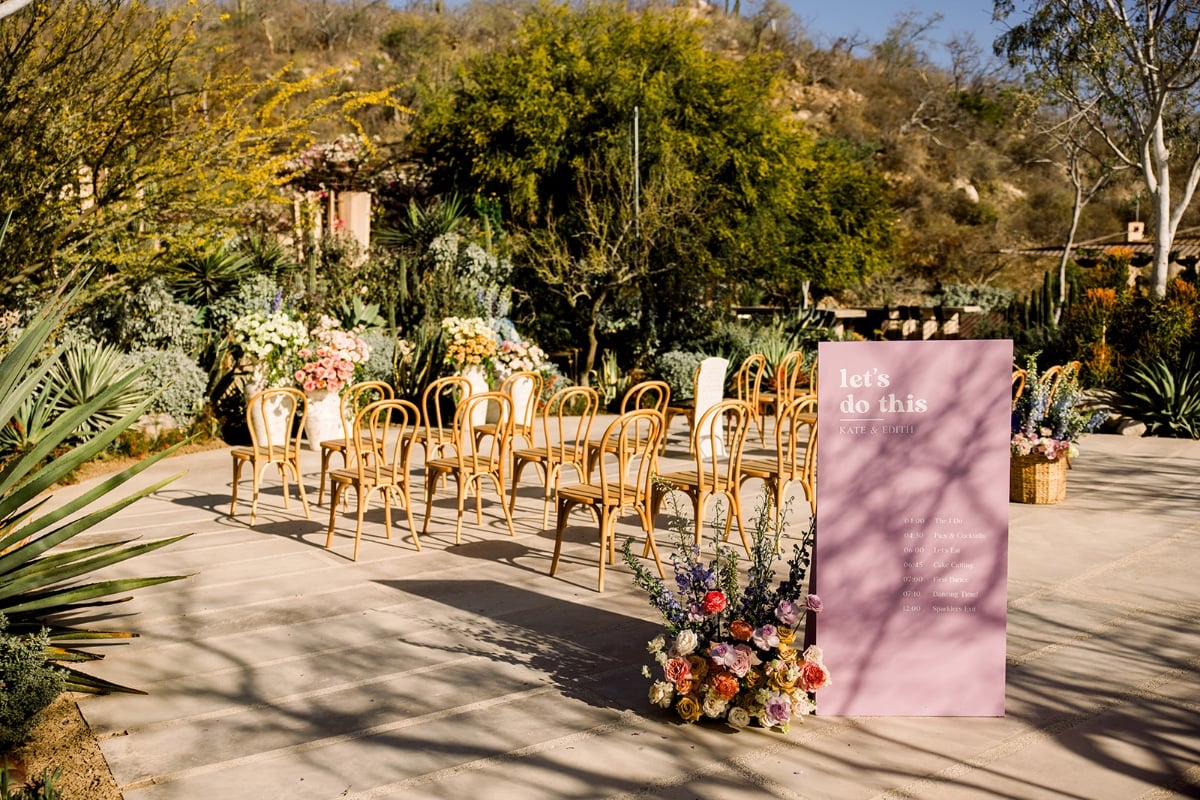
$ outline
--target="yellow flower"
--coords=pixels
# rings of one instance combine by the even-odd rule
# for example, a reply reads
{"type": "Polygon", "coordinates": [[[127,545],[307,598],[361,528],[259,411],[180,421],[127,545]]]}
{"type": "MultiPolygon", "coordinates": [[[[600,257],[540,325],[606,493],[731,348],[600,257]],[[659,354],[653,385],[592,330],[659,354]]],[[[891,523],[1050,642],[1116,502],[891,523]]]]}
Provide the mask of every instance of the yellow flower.
{"type": "Polygon", "coordinates": [[[794,629],[784,626],[777,626],[777,633],[782,644],[790,645],[794,642],[796,633],[794,629]]]}
{"type": "Polygon", "coordinates": [[[702,711],[699,702],[693,697],[689,695],[681,698],[676,702],[676,711],[685,722],[692,723],[700,718],[702,711]]]}

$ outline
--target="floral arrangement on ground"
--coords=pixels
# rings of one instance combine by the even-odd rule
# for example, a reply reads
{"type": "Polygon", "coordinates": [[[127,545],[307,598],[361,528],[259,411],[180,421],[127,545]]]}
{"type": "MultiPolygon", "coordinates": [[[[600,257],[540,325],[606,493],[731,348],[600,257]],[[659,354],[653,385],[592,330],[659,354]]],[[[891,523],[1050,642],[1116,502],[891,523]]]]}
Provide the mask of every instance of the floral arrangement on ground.
{"type": "Polygon", "coordinates": [[[1082,434],[1096,429],[1108,415],[1101,410],[1089,415],[1079,409],[1083,394],[1078,382],[1077,370],[1070,366],[1064,367],[1056,386],[1052,381],[1042,379],[1037,367],[1037,353],[1028,357],[1026,364],[1025,389],[1013,407],[1012,422],[1011,453],[1016,456],[1042,455],[1046,460],[1055,460],[1061,457],[1075,457],[1077,453],[1076,443],[1082,434]]]}
{"type": "Polygon", "coordinates": [[[806,613],[821,611],[821,598],[805,592],[805,583],[815,532],[811,526],[786,563],[787,576],[775,585],[775,566],[782,530],[773,526],[774,510],[768,499],[756,511],[746,587],[739,586],[738,554],[724,541],[719,520],[714,521],[713,558],[703,563],[699,547],[675,514],[676,552],[672,554],[674,589],[651,573],[631,551],[632,539],[623,546],[624,559],[634,572],[635,584],[649,594],[651,603],[663,615],[666,631],[649,642],[648,649],[658,668],[643,667],[643,674],[653,681],[649,691],[650,702],[662,708],[672,708],[688,724],[703,718],[721,720],[738,729],[755,723],[786,732],[792,720],[816,712],[815,692],[831,683],[821,650],[813,644],[801,651],[796,641],[804,642],[799,628],[806,613]]]}

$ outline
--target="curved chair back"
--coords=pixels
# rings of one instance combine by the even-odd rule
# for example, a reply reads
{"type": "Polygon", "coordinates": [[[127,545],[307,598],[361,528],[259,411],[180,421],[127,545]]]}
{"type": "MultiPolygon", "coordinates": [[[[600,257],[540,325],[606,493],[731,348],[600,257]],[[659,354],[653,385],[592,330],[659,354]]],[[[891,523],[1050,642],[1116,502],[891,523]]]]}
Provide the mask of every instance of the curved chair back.
{"type": "Polygon", "coordinates": [[[413,442],[421,425],[420,409],[413,403],[404,399],[386,398],[370,403],[356,414],[352,427],[352,438],[356,455],[355,462],[360,487],[365,482],[376,486],[399,483],[408,474],[413,442]],[[382,451],[383,458],[371,457],[372,449],[377,447],[376,452],[382,451]]]}
{"type": "Polygon", "coordinates": [[[777,452],[779,475],[780,495],[777,501],[781,507],[786,486],[790,482],[800,482],[810,505],[815,512],[815,475],[817,444],[817,398],[815,394],[807,393],[797,397],[783,409],[777,434],[777,452]]]}
{"type": "Polygon", "coordinates": [[[551,397],[543,412],[542,425],[549,461],[563,466],[570,464],[575,467],[580,481],[584,480],[585,461],[591,427],[599,410],[600,396],[596,389],[589,387],[574,386],[559,390],[551,397]]]}
{"type": "Polygon", "coordinates": [[[348,386],[341,396],[341,416],[344,438],[348,442],[352,441],[354,422],[360,410],[377,401],[390,399],[394,397],[394,390],[389,383],[382,381],[365,381],[348,386]]]}
{"type": "Polygon", "coordinates": [[[712,405],[700,416],[693,433],[698,484],[710,492],[727,493],[737,490],[740,471],[740,463],[745,441],[754,412],[748,403],[739,400],[727,399],[712,405]]]}
{"type": "Polygon", "coordinates": [[[455,413],[453,429],[453,445],[456,451],[455,457],[460,468],[475,473],[488,470],[488,464],[497,465],[502,464],[511,446],[513,425],[513,402],[510,396],[502,392],[483,392],[468,396],[459,405],[455,413]],[[477,426],[476,420],[486,417],[493,408],[496,422],[489,424],[486,432],[476,430],[477,426]]]}
{"type": "Polygon", "coordinates": [[[797,397],[804,381],[808,376],[804,368],[804,355],[802,351],[797,350],[787,353],[776,367],[775,374],[776,393],[777,397],[776,401],[777,411],[781,410],[797,397]]]}
{"type": "Polygon", "coordinates": [[[301,436],[304,430],[304,422],[307,412],[307,399],[304,393],[298,389],[290,387],[267,388],[251,396],[246,405],[246,419],[256,457],[269,457],[277,448],[281,448],[285,458],[292,457],[299,452],[301,436]]]}
{"type": "Polygon", "coordinates": [[[472,385],[469,379],[461,375],[453,375],[440,378],[430,383],[423,391],[420,408],[423,440],[427,459],[437,457],[453,440],[452,430],[455,414],[450,409],[457,411],[463,400],[472,394],[472,385]]]}
{"type": "Polygon", "coordinates": [[[657,380],[646,380],[633,385],[628,389],[623,397],[621,405],[621,414],[642,409],[652,409],[658,411],[660,415],[664,415],[670,402],[670,387],[666,382],[657,380]]]}
{"type": "Polygon", "coordinates": [[[598,480],[605,503],[619,508],[640,506],[649,509],[652,476],[657,472],[657,453],[664,427],[664,418],[661,412],[649,407],[625,412],[609,424],[602,437],[598,480]]]}

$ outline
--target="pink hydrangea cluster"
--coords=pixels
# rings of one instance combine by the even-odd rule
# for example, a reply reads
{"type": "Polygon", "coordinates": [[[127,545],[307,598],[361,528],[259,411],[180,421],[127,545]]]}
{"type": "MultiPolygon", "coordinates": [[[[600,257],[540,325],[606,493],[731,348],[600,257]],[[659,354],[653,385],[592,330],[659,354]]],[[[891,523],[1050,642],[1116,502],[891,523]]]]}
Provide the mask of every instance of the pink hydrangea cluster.
{"type": "Polygon", "coordinates": [[[336,321],[328,317],[322,317],[319,325],[310,333],[317,344],[316,348],[304,347],[298,353],[305,362],[295,373],[295,379],[306,392],[325,390],[336,392],[353,381],[357,366],[366,362],[370,354],[370,348],[356,331],[346,331],[339,328],[336,321]]]}

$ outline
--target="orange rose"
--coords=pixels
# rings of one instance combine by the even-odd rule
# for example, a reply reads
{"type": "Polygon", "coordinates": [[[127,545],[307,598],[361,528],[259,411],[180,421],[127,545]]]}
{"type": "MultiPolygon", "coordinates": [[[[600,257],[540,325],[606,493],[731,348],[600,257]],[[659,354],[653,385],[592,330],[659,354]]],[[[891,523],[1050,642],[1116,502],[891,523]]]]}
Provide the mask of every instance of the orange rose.
{"type": "Polygon", "coordinates": [[[667,660],[663,667],[665,677],[668,681],[678,684],[681,680],[685,680],[691,677],[691,665],[687,659],[678,657],[667,660]]]}
{"type": "Polygon", "coordinates": [[[752,638],[753,632],[753,627],[748,623],[743,620],[736,620],[730,623],[730,634],[734,639],[742,641],[748,641],[752,638]]]}
{"type": "Polygon", "coordinates": [[[710,674],[708,681],[714,692],[723,700],[727,701],[735,697],[739,689],[739,685],[735,676],[725,671],[721,671],[710,674]]]}

